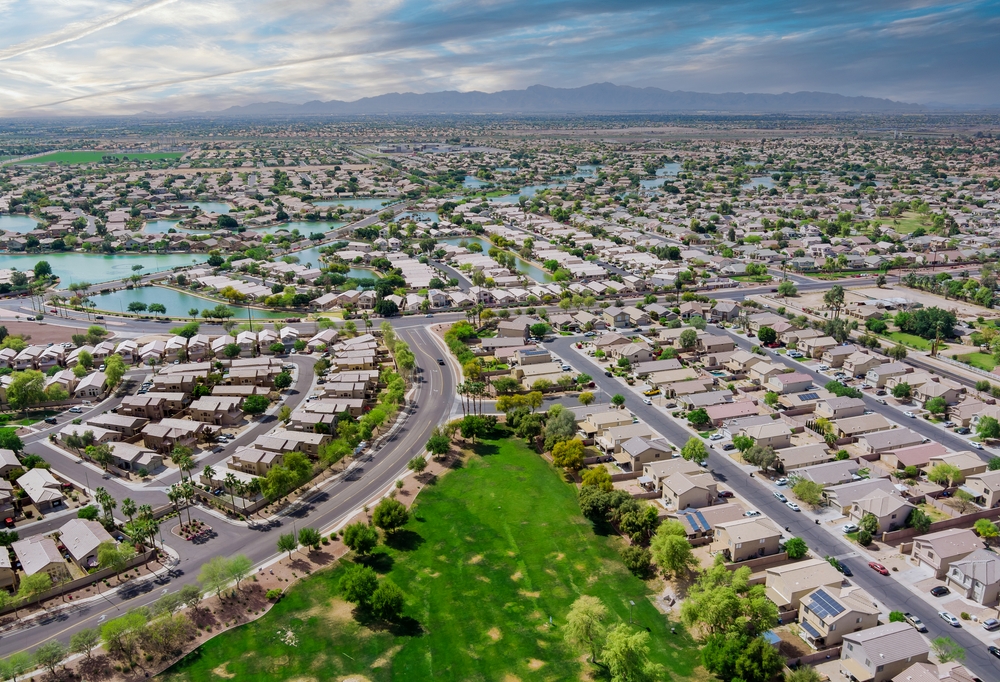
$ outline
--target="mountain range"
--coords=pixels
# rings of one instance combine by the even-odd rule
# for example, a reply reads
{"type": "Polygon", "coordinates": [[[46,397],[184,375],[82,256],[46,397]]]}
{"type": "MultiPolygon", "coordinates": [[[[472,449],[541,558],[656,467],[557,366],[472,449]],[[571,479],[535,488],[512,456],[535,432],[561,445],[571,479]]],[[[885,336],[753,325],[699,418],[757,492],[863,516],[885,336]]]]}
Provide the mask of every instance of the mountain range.
{"type": "Polygon", "coordinates": [[[621,86],[610,83],[599,83],[576,88],[557,88],[535,85],[522,90],[506,90],[492,93],[447,91],[424,93],[391,93],[349,101],[312,101],[301,104],[274,102],[255,103],[206,113],[232,117],[261,116],[420,114],[579,114],[678,113],[912,113],[926,110],[923,106],[880,98],[847,96],[821,92],[801,92],[774,94],[752,93],[724,93],[716,94],[621,86]]]}

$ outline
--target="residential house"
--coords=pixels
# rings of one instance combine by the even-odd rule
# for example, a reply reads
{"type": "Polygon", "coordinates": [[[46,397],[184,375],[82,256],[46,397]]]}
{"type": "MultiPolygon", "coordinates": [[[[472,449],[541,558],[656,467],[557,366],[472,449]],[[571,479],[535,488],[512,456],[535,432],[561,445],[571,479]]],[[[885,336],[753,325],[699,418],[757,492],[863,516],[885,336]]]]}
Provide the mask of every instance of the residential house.
{"type": "Polygon", "coordinates": [[[211,395],[200,398],[191,403],[189,410],[192,420],[220,426],[230,426],[240,423],[243,418],[243,411],[241,410],[242,398],[238,397],[223,397],[211,395]]]}
{"type": "Polygon", "coordinates": [[[759,411],[758,405],[752,400],[741,400],[741,401],[729,403],[724,403],[707,407],[706,411],[714,426],[717,428],[721,426],[726,422],[730,420],[748,416],[757,415],[759,411]]]}
{"type": "Polygon", "coordinates": [[[964,558],[984,546],[983,542],[971,529],[963,528],[955,528],[916,537],[913,544],[912,555],[921,564],[933,570],[936,578],[943,578],[948,571],[952,563],[964,558]]]}
{"type": "Polygon", "coordinates": [[[949,568],[945,579],[946,585],[966,598],[985,606],[992,606],[997,604],[1000,599],[1000,558],[996,553],[982,549],[976,549],[965,557],[952,563],[949,568]]]}
{"type": "Polygon", "coordinates": [[[852,682],[888,682],[915,663],[928,661],[929,647],[922,635],[906,622],[891,622],[886,624],[843,635],[840,664],[841,672],[852,682]]]}
{"type": "Polygon", "coordinates": [[[683,473],[675,473],[662,481],[661,493],[664,505],[679,510],[712,506],[718,501],[717,483],[710,473],[687,474],[683,473]]]}
{"type": "Polygon", "coordinates": [[[116,544],[114,539],[104,528],[100,522],[75,517],[59,528],[60,541],[78,567],[85,571],[98,567],[98,547],[104,542],[116,544]]]}
{"type": "Polygon", "coordinates": [[[913,371],[912,367],[901,362],[891,362],[882,364],[869,370],[866,374],[866,383],[876,388],[885,388],[889,379],[902,376],[913,371]]]}
{"type": "Polygon", "coordinates": [[[35,468],[29,470],[16,479],[17,483],[30,499],[32,504],[38,511],[43,513],[51,509],[63,507],[64,497],[62,490],[62,484],[52,475],[48,469],[40,468],[35,468]]]}
{"type": "Polygon", "coordinates": [[[731,562],[739,562],[754,558],[776,554],[780,551],[780,531],[767,517],[757,517],[717,524],[715,538],[712,547],[713,551],[723,551],[731,562]]]}
{"type": "Polygon", "coordinates": [[[835,460],[824,464],[814,465],[797,470],[795,475],[800,478],[814,482],[824,486],[834,486],[861,479],[856,476],[861,467],[857,459],[835,460]]]}
{"type": "Polygon", "coordinates": [[[238,449],[227,463],[228,468],[259,476],[265,476],[272,467],[283,463],[284,453],[256,448],[251,446],[238,449]]]}
{"type": "Polygon", "coordinates": [[[912,394],[914,399],[923,404],[932,399],[940,397],[944,399],[948,405],[958,404],[964,395],[965,391],[965,387],[951,380],[936,377],[932,380],[924,383],[919,386],[913,388],[912,394]]]}
{"type": "Polygon", "coordinates": [[[833,397],[816,403],[815,416],[825,418],[829,420],[838,420],[861,416],[866,411],[864,400],[860,398],[842,397],[833,397]]]}
{"type": "Polygon", "coordinates": [[[57,585],[69,580],[70,576],[66,564],[53,538],[36,536],[13,542],[11,546],[25,574],[29,576],[41,573],[47,573],[51,578],[53,584],[57,585]]]}
{"type": "Polygon", "coordinates": [[[766,387],[771,389],[780,394],[793,393],[804,391],[812,386],[812,379],[809,375],[799,372],[788,373],[771,376],[766,383],[766,387]]]}
{"type": "Polygon", "coordinates": [[[858,351],[848,356],[843,362],[842,366],[844,371],[851,376],[862,376],[866,377],[868,372],[882,365],[884,360],[881,356],[858,351]]]}
{"type": "Polygon", "coordinates": [[[912,466],[922,469],[926,468],[931,458],[949,452],[945,446],[936,442],[928,442],[881,453],[880,460],[892,468],[901,469],[912,466]]]}
{"type": "MultiPolygon", "coordinates": [[[[865,435],[891,429],[892,425],[880,414],[876,413],[865,415],[863,408],[861,415],[838,419],[833,425],[838,438],[858,438],[865,435]]],[[[858,399],[864,408],[863,400],[858,399]]]]}
{"type": "Polygon", "coordinates": [[[765,577],[766,595],[782,611],[798,611],[801,598],[822,586],[838,592],[845,578],[825,559],[814,558],[767,568],[765,577]]]}
{"type": "Polygon", "coordinates": [[[623,328],[627,328],[630,324],[629,316],[627,312],[621,308],[615,306],[611,306],[603,310],[602,315],[604,322],[612,327],[623,328]]]}
{"type": "Polygon", "coordinates": [[[113,465],[125,471],[142,472],[140,471],[153,472],[160,468],[163,463],[162,455],[145,448],[140,445],[123,442],[118,442],[110,444],[113,465]]]}
{"type": "Polygon", "coordinates": [[[633,423],[632,417],[625,410],[611,410],[611,411],[589,414],[577,424],[584,440],[593,439],[602,434],[607,430],[613,427],[628,425],[633,423]]]}
{"type": "Polygon", "coordinates": [[[719,300],[710,312],[713,321],[732,321],[739,317],[741,308],[738,302],[734,301],[719,300]]]}
{"type": "Polygon", "coordinates": [[[894,494],[900,493],[889,478],[871,478],[830,486],[824,489],[823,494],[831,507],[840,509],[842,514],[846,515],[856,500],[861,499],[878,489],[894,494]]]}
{"type": "Polygon", "coordinates": [[[636,423],[637,424],[630,423],[625,425],[612,427],[607,429],[595,439],[595,444],[603,451],[608,454],[618,453],[621,449],[623,443],[633,438],[638,437],[650,439],[653,437],[653,433],[647,425],[636,423]]]}
{"type": "Polygon", "coordinates": [[[77,399],[99,400],[104,394],[107,383],[107,378],[104,372],[97,371],[83,377],[77,385],[74,394],[77,399]]]}
{"type": "Polygon", "coordinates": [[[0,478],[6,479],[11,471],[22,468],[22,466],[13,450],[0,448],[0,478]]]}
{"type": "Polygon", "coordinates": [[[827,348],[823,352],[821,358],[824,364],[828,365],[832,368],[841,368],[845,363],[846,359],[858,351],[858,347],[853,344],[841,345],[827,348]]]}
{"type": "Polygon", "coordinates": [[[686,535],[689,540],[702,537],[714,537],[715,527],[720,523],[739,520],[744,518],[744,508],[737,504],[718,504],[711,507],[693,508],[676,511],[672,514],[668,513],[668,518],[673,518],[679,522],[685,527],[686,535]]]}
{"type": "Polygon", "coordinates": [[[880,611],[868,594],[858,588],[836,589],[822,587],[815,590],[801,600],[799,611],[799,624],[803,631],[806,642],[818,649],[828,648],[841,644],[844,636],[877,626],[880,611]]]}
{"type": "Polygon", "coordinates": [[[817,336],[819,337],[800,339],[797,342],[797,348],[808,356],[814,358],[820,358],[826,351],[839,345],[839,344],[833,337],[827,336],[817,336]]]}
{"type": "Polygon", "coordinates": [[[791,431],[789,427],[779,420],[772,420],[772,422],[758,425],[745,427],[741,432],[741,435],[748,436],[754,439],[755,443],[763,447],[770,447],[776,450],[783,448],[789,447],[791,443],[791,431]]]}
{"type": "Polygon", "coordinates": [[[974,495],[978,503],[988,509],[990,509],[1000,506],[1000,470],[996,471],[989,471],[981,474],[973,475],[967,478],[964,484],[964,488],[974,495]]]}
{"type": "Polygon", "coordinates": [[[200,435],[205,429],[205,422],[167,418],[155,423],[149,423],[142,430],[143,443],[148,448],[161,453],[169,452],[178,445],[190,447],[196,444],[200,435]]]}
{"type": "Polygon", "coordinates": [[[669,443],[663,440],[651,440],[641,437],[635,437],[621,444],[621,450],[614,454],[615,460],[626,470],[635,472],[643,469],[644,465],[660,460],[673,458],[673,450],[669,443]]]}
{"type": "Polygon", "coordinates": [[[318,456],[320,448],[331,440],[331,435],[325,434],[309,433],[285,430],[277,430],[268,434],[258,437],[252,445],[257,448],[279,452],[299,451],[314,457],[318,456]]]}
{"type": "Polygon", "coordinates": [[[520,339],[525,345],[528,341],[530,334],[529,330],[530,324],[524,322],[520,322],[516,320],[505,320],[498,323],[497,336],[504,338],[513,338],[520,339]]]}
{"type": "Polygon", "coordinates": [[[878,454],[922,443],[925,438],[907,428],[897,428],[866,434],[860,438],[858,445],[862,452],[868,454],[878,454]]]}
{"type": "Polygon", "coordinates": [[[876,535],[903,527],[915,506],[897,494],[889,493],[883,490],[875,490],[865,496],[854,501],[848,515],[858,525],[865,516],[872,515],[879,521],[876,535]]]}
{"type": "Polygon", "coordinates": [[[963,451],[959,452],[952,452],[937,454],[929,458],[928,463],[928,468],[932,468],[937,465],[944,464],[955,466],[961,473],[962,478],[966,479],[972,476],[986,473],[988,468],[988,463],[970,451],[963,451]]]}
{"type": "Polygon", "coordinates": [[[815,465],[829,462],[833,460],[833,456],[824,443],[815,443],[786,448],[776,451],[780,470],[787,473],[815,465]]]}
{"type": "Polygon", "coordinates": [[[189,400],[189,396],[182,392],[150,392],[143,395],[127,396],[123,399],[119,407],[119,414],[130,416],[137,416],[152,420],[159,420],[185,409],[189,400]]]}
{"type": "Polygon", "coordinates": [[[750,368],[759,363],[764,363],[768,361],[765,358],[747,351],[740,350],[733,353],[728,361],[723,364],[727,370],[736,375],[745,375],[749,373],[750,368]]]}
{"type": "Polygon", "coordinates": [[[642,470],[643,475],[637,480],[643,485],[653,490],[660,491],[664,481],[674,474],[681,473],[695,475],[705,472],[697,463],[678,457],[666,460],[655,461],[643,465],[642,470]]]}

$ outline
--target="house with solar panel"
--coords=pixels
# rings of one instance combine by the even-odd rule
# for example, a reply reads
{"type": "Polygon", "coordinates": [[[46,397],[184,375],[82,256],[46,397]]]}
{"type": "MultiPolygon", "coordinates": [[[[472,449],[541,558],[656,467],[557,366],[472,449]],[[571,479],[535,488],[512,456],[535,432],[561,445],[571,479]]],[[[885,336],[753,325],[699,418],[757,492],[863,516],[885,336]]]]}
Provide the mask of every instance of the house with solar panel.
{"type": "Polygon", "coordinates": [[[858,588],[836,589],[822,587],[815,590],[800,600],[799,611],[799,623],[803,639],[811,646],[817,649],[830,648],[841,644],[845,635],[878,626],[879,610],[868,595],[858,588]]]}

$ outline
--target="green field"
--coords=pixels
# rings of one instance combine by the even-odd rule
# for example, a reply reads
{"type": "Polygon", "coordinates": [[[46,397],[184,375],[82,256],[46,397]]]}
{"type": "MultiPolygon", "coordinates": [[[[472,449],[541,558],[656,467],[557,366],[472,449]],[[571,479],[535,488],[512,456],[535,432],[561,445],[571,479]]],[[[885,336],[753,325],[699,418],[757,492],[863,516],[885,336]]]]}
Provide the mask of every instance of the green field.
{"type": "MultiPolygon", "coordinates": [[[[894,332],[883,335],[896,342],[919,350],[930,351],[932,342],[916,335],[899,332],[894,332]]],[[[947,345],[941,343],[938,348],[939,352],[947,349],[947,345]]]]}
{"type": "Polygon", "coordinates": [[[998,365],[992,355],[984,353],[973,353],[969,354],[957,356],[959,361],[987,371],[991,371],[998,365]]]}
{"type": "Polygon", "coordinates": [[[97,163],[101,162],[104,157],[113,157],[123,162],[126,156],[130,160],[145,160],[178,159],[183,156],[183,152],[145,153],[117,153],[105,151],[65,151],[61,152],[55,152],[42,156],[19,162],[21,164],[39,164],[56,163],[66,165],[97,163]]]}
{"type": "Polygon", "coordinates": [[[574,489],[548,463],[516,440],[485,441],[464,468],[454,471],[422,490],[407,526],[390,548],[382,547],[370,564],[390,577],[406,594],[405,616],[412,620],[400,627],[369,629],[351,618],[351,606],[338,598],[338,583],[345,565],[316,574],[293,588],[264,618],[216,637],[162,676],[172,682],[231,678],[259,682],[285,680],[336,680],[355,673],[375,682],[393,680],[587,680],[583,652],[565,644],[561,630],[569,606],[581,593],[599,597],[611,612],[611,624],[629,619],[629,600],[634,600],[633,621],[651,633],[651,657],[668,668],[672,681],[693,677],[700,659],[695,645],[678,626],[674,636],[665,617],[651,604],[649,587],[622,567],[617,550],[619,538],[597,535],[580,513],[574,489]],[[293,646],[280,639],[290,628],[298,642],[293,646]]]}
{"type": "Polygon", "coordinates": [[[907,211],[902,214],[899,218],[891,219],[881,219],[879,220],[885,227],[890,228],[900,234],[910,234],[922,227],[927,231],[933,225],[929,216],[923,216],[915,212],[907,211]]]}

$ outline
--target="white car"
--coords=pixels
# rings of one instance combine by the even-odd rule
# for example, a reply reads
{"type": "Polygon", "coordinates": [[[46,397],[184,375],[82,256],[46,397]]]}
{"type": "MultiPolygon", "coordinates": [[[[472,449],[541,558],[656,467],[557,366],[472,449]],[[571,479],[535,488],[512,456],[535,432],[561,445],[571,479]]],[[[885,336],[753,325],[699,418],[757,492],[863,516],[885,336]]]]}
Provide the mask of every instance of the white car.
{"type": "Polygon", "coordinates": [[[860,527],[855,524],[849,523],[842,526],[842,530],[845,534],[850,533],[858,532],[860,527]]]}
{"type": "Polygon", "coordinates": [[[801,510],[799,506],[796,503],[792,502],[787,502],[786,505],[787,507],[796,512],[800,512],[801,510]]]}
{"type": "Polygon", "coordinates": [[[983,450],[984,448],[983,444],[979,442],[969,441],[970,446],[976,448],[974,449],[983,450]]]}
{"type": "Polygon", "coordinates": [[[778,486],[786,486],[788,483],[788,479],[783,477],[776,480],[775,483],[778,486]]]}
{"type": "Polygon", "coordinates": [[[723,437],[721,434],[715,433],[716,434],[712,434],[709,438],[709,440],[713,441],[717,441],[723,439],[723,437]]]}
{"type": "Polygon", "coordinates": [[[652,405],[652,400],[648,397],[644,397],[643,399],[643,403],[647,405],[652,405]]]}
{"type": "Polygon", "coordinates": [[[948,623],[953,627],[961,627],[961,624],[958,618],[957,618],[952,614],[946,611],[939,611],[938,614],[940,618],[948,623]]]}
{"type": "Polygon", "coordinates": [[[82,408],[78,406],[74,406],[70,408],[69,407],[68,412],[75,413],[82,413],[82,408]]]}
{"type": "Polygon", "coordinates": [[[905,410],[904,415],[910,418],[914,418],[917,416],[911,411],[906,411],[905,410]]]}
{"type": "Polygon", "coordinates": [[[821,371],[825,371],[829,370],[829,366],[824,364],[822,364],[818,366],[818,370],[821,371]]]}
{"type": "Polygon", "coordinates": [[[745,518],[746,517],[754,517],[761,516],[761,512],[760,512],[756,510],[749,510],[744,513],[745,518]]]}

